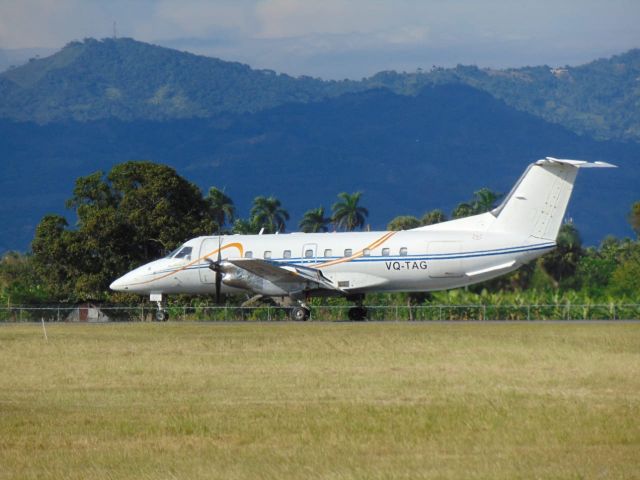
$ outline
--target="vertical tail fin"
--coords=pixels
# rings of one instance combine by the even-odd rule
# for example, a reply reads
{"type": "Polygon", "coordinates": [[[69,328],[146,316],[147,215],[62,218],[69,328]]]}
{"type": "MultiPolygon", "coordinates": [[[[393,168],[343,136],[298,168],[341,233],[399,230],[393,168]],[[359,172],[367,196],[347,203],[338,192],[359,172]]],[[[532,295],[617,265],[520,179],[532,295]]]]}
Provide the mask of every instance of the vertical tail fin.
{"type": "Polygon", "coordinates": [[[577,173],[579,168],[592,167],[616,167],[604,162],[589,163],[585,161],[558,159],[548,157],[530,165],[500,206],[492,212],[496,219],[489,229],[493,231],[502,231],[515,233],[547,240],[555,241],[563,219],[570,198],[577,173]]]}

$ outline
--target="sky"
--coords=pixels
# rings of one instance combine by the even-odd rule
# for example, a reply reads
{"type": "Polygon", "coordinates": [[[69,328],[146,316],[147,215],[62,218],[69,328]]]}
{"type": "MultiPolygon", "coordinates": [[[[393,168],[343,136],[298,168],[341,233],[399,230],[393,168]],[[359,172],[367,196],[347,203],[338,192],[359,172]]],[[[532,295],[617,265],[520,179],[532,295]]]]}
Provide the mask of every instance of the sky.
{"type": "Polygon", "coordinates": [[[546,64],[551,66],[574,65],[640,47],[640,0],[320,0],[108,0],[0,0],[0,47],[6,58],[14,59],[38,49],[49,53],[71,41],[88,37],[101,38],[113,36],[115,23],[117,35],[191,52],[249,64],[255,68],[266,68],[294,75],[309,75],[326,79],[361,78],[385,70],[409,71],[462,64],[499,68],[546,64]]]}

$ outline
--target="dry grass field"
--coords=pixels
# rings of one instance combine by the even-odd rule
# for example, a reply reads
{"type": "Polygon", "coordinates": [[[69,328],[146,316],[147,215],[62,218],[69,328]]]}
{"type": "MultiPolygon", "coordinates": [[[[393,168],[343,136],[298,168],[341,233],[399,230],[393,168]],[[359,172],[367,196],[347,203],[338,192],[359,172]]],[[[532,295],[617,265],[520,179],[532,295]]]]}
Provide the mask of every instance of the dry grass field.
{"type": "Polygon", "coordinates": [[[46,343],[39,324],[0,324],[0,479],[310,479],[531,478],[602,479],[640,478],[640,323],[517,323],[312,323],[208,324],[189,323],[80,325],[48,324],[46,343]]]}

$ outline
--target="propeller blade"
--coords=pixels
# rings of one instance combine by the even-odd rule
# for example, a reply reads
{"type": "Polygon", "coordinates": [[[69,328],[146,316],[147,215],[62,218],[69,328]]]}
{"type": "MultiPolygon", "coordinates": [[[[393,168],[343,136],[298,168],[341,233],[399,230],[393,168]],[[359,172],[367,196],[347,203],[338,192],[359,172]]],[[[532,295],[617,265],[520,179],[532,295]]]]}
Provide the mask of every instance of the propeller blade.
{"type": "Polygon", "coordinates": [[[216,303],[219,304],[221,303],[221,288],[222,276],[220,271],[221,261],[222,261],[221,252],[222,240],[220,234],[218,237],[218,249],[216,266],[215,275],[215,285],[216,303]]]}

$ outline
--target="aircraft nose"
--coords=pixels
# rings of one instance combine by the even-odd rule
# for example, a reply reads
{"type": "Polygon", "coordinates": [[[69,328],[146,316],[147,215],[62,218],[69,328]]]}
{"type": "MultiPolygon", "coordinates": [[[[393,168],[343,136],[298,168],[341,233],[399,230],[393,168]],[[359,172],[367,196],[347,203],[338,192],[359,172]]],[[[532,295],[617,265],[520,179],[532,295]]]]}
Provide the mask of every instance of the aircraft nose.
{"type": "Polygon", "coordinates": [[[120,277],[114,281],[110,284],[110,289],[114,291],[125,291],[129,288],[126,281],[125,282],[124,277],[120,277]]]}

